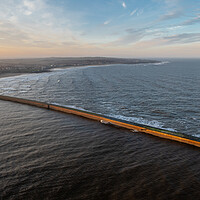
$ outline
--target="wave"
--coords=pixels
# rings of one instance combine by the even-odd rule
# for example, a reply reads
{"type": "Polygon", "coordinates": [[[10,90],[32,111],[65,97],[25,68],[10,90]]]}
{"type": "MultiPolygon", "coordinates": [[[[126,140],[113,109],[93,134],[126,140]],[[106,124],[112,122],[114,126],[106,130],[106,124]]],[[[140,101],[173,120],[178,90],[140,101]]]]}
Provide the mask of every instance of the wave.
{"type": "MultiPolygon", "coordinates": [[[[132,122],[140,124],[149,126],[157,128],[161,128],[165,130],[172,131],[176,132],[176,130],[172,128],[162,128],[164,127],[164,123],[160,122],[156,120],[150,120],[152,121],[143,118],[141,117],[130,117],[119,115],[112,114],[110,115],[106,115],[106,116],[118,119],[125,120],[125,121],[132,122]]],[[[94,113],[93,111],[87,110],[80,107],[75,106],[71,105],[65,105],[57,103],[53,103],[53,104],[66,107],[65,106],[70,108],[79,110],[88,112],[92,112],[94,113]]],[[[106,114],[100,113],[96,113],[95,111],[95,114],[104,115],[106,114]]]]}
{"type": "Polygon", "coordinates": [[[108,116],[123,120],[136,123],[149,126],[157,128],[161,128],[165,130],[172,131],[176,132],[176,130],[172,128],[166,128],[164,127],[164,123],[160,122],[156,120],[150,120],[152,121],[143,118],[141,117],[130,117],[119,115],[117,115],[113,114],[108,116]]]}
{"type": "Polygon", "coordinates": [[[161,128],[165,125],[164,124],[158,121],[154,120],[150,121],[145,119],[141,117],[130,117],[119,115],[111,114],[113,115],[109,115],[107,116],[111,117],[127,121],[136,123],[145,125],[152,126],[156,128],[161,128]]]}
{"type": "Polygon", "coordinates": [[[169,61],[165,61],[158,63],[154,63],[154,65],[162,65],[170,63],[169,61]]]}
{"type": "Polygon", "coordinates": [[[197,138],[200,138],[200,134],[190,134],[193,136],[197,138]]]}
{"type": "MultiPolygon", "coordinates": [[[[87,110],[80,107],[75,106],[71,105],[65,105],[57,103],[55,103],[53,102],[52,104],[56,105],[70,108],[79,110],[89,112],[93,112],[91,111],[87,110]]],[[[97,113],[95,114],[99,114],[101,113],[97,113]]]]}
{"type": "Polygon", "coordinates": [[[119,64],[103,64],[101,65],[85,65],[75,66],[71,65],[73,66],[68,66],[64,67],[54,68],[50,69],[51,72],[61,71],[70,70],[79,69],[77,68],[85,69],[90,68],[103,67],[101,66],[106,67],[114,65],[121,65],[119,64]]]}

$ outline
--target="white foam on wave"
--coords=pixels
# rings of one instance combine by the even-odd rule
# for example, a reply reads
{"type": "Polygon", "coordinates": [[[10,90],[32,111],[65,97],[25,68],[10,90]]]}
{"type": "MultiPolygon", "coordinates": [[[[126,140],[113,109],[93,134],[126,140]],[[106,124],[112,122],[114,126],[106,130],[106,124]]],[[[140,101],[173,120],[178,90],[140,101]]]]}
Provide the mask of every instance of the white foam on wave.
{"type": "MultiPolygon", "coordinates": [[[[166,130],[173,131],[175,132],[176,130],[172,128],[163,128],[164,124],[163,123],[156,120],[152,120],[152,121],[144,119],[145,118],[139,117],[130,117],[119,115],[111,114],[113,115],[107,115],[108,117],[112,117],[118,119],[124,120],[130,122],[132,122],[140,124],[149,126],[157,128],[161,128],[166,130]]],[[[55,105],[62,106],[70,108],[79,110],[88,112],[92,112],[92,111],[84,109],[83,108],[71,105],[65,105],[57,103],[52,103],[55,105]]],[[[103,115],[105,114],[100,113],[96,113],[96,114],[103,115]]]]}
{"type": "Polygon", "coordinates": [[[33,73],[29,74],[24,74],[16,76],[7,77],[3,78],[0,78],[0,91],[2,94],[9,93],[15,91],[19,91],[27,90],[25,91],[31,90],[31,85],[37,85],[35,84],[39,81],[41,81],[47,77],[49,77],[51,74],[47,72],[48,73],[41,73],[37,74],[33,73]]]}
{"type": "Polygon", "coordinates": [[[170,63],[169,61],[162,61],[164,62],[154,63],[154,65],[162,65],[170,63]]]}
{"type": "Polygon", "coordinates": [[[146,67],[144,66],[156,65],[154,66],[162,65],[170,63],[169,61],[160,61],[162,62],[154,63],[143,63],[133,64],[136,66],[143,66],[146,67]]]}
{"type": "Polygon", "coordinates": [[[107,116],[112,117],[123,120],[136,123],[149,126],[157,128],[160,128],[171,131],[176,131],[175,129],[171,128],[163,128],[164,124],[163,123],[156,120],[150,120],[152,121],[143,118],[141,117],[129,117],[120,115],[116,115],[112,114],[113,115],[109,115],[107,116]]]}
{"type": "Polygon", "coordinates": [[[29,91],[21,90],[20,89],[19,93],[27,93],[29,91]]]}
{"type": "Polygon", "coordinates": [[[13,91],[17,91],[17,89],[13,87],[10,87],[8,88],[5,87],[1,89],[4,91],[8,91],[9,90],[13,91]]]}
{"type": "Polygon", "coordinates": [[[200,134],[192,134],[192,136],[199,138],[200,138],[200,134]]]}
{"type": "Polygon", "coordinates": [[[71,105],[65,105],[57,103],[52,102],[54,103],[51,104],[65,107],[79,110],[89,112],[93,112],[91,111],[87,110],[80,107],[75,106],[71,105]]]}
{"type": "Polygon", "coordinates": [[[119,119],[121,119],[126,121],[133,122],[140,124],[151,126],[158,128],[162,128],[164,125],[164,124],[158,121],[154,120],[150,121],[145,119],[141,117],[130,117],[119,115],[117,115],[113,114],[108,116],[116,118],[119,119]]]}
{"type": "Polygon", "coordinates": [[[116,64],[108,64],[102,65],[104,64],[100,65],[92,65],[78,66],[79,65],[75,66],[69,66],[58,68],[53,68],[49,70],[53,72],[62,71],[67,71],[79,69],[95,68],[100,67],[106,67],[111,66],[116,64]]]}

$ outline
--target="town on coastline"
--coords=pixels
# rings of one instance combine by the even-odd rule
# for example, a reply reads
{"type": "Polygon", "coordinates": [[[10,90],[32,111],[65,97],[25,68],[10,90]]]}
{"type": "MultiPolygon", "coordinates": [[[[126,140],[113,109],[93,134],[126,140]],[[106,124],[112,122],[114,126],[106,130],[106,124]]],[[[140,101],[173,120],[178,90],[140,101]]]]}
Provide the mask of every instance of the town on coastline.
{"type": "Polygon", "coordinates": [[[48,72],[53,68],[71,67],[80,66],[100,65],[119,64],[131,64],[152,63],[156,63],[160,61],[144,59],[121,58],[99,57],[50,57],[48,58],[37,58],[15,59],[1,59],[0,62],[0,76],[19,73],[19,74],[24,73],[35,73],[48,72]]]}

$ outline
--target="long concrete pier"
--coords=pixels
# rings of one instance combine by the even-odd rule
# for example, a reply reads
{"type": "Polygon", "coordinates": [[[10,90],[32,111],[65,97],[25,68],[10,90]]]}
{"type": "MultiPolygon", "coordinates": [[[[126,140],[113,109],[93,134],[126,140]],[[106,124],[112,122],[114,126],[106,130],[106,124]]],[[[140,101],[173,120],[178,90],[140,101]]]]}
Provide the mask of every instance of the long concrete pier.
{"type": "Polygon", "coordinates": [[[72,114],[84,117],[90,119],[94,120],[99,121],[102,123],[108,124],[128,129],[133,131],[134,132],[141,132],[153,135],[159,137],[184,143],[200,147],[200,138],[193,136],[181,133],[179,133],[162,129],[136,123],[130,122],[123,120],[113,118],[102,115],[97,114],[90,112],[80,110],[68,107],[61,106],[54,104],[48,104],[48,103],[31,100],[26,99],[7,96],[0,95],[0,100],[16,102],[18,103],[44,108],[69,114],[72,114]]]}

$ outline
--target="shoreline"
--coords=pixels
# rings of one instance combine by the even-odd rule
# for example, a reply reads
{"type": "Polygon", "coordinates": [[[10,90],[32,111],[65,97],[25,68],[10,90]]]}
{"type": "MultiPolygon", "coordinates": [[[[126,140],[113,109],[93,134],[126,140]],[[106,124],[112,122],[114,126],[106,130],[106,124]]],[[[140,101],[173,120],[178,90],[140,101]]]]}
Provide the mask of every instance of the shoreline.
{"type": "Polygon", "coordinates": [[[77,68],[86,67],[101,66],[105,66],[116,65],[114,64],[101,64],[97,65],[87,65],[71,66],[66,66],[60,67],[50,68],[49,70],[41,71],[43,70],[36,72],[32,71],[28,72],[22,72],[18,73],[12,72],[0,73],[0,78],[4,78],[16,76],[28,74],[35,74],[46,73],[50,73],[56,71],[63,70],[71,68],[77,68]]]}
{"type": "Polygon", "coordinates": [[[53,70],[60,69],[65,69],[74,67],[101,66],[117,64],[143,64],[160,63],[161,61],[152,60],[138,59],[131,59],[117,58],[97,57],[77,58],[79,57],[75,58],[49,58],[21,59],[6,59],[0,60],[0,78],[4,78],[8,77],[21,75],[24,74],[37,73],[52,72],[53,70]]]}
{"type": "Polygon", "coordinates": [[[0,80],[2,78],[6,78],[16,76],[22,75],[27,73],[3,73],[1,74],[0,75],[0,80]]]}

